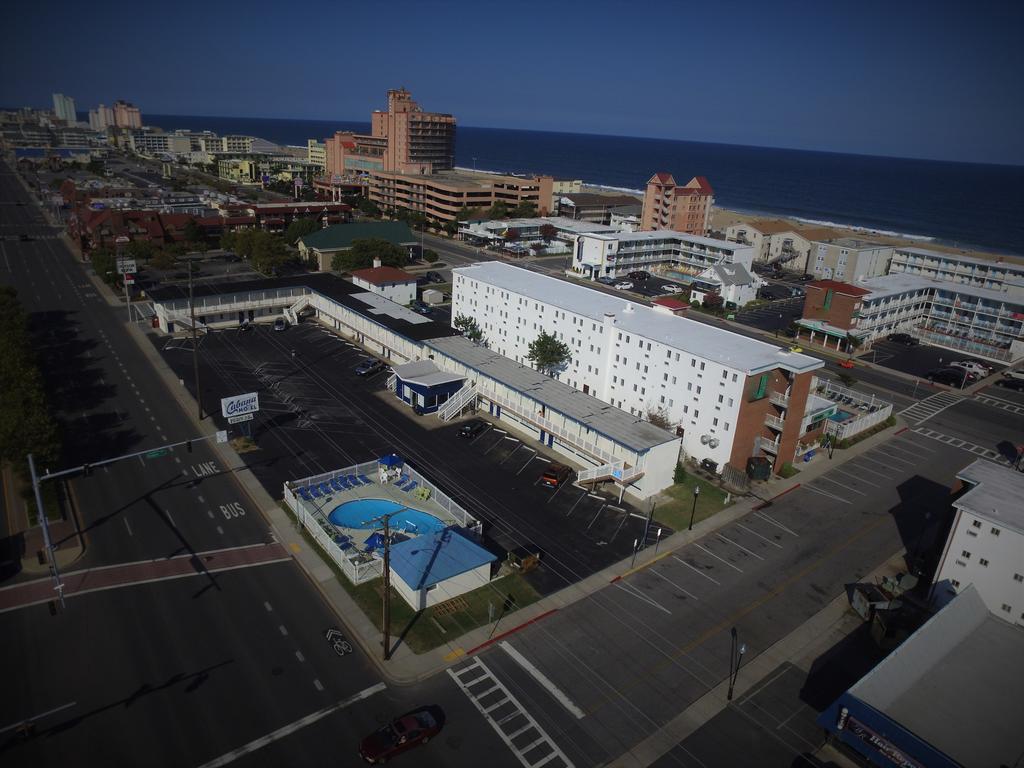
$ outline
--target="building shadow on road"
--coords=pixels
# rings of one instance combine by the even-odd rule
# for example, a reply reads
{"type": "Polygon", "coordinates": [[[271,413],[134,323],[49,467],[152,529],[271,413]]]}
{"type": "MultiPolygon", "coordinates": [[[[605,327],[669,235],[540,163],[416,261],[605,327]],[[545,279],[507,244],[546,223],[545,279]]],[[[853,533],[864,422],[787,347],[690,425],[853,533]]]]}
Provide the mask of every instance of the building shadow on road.
{"type": "Polygon", "coordinates": [[[951,488],[920,476],[913,476],[899,485],[896,489],[901,501],[889,511],[896,523],[901,542],[906,552],[905,561],[907,571],[920,577],[920,584],[923,589],[931,581],[953,518],[951,488]]]}

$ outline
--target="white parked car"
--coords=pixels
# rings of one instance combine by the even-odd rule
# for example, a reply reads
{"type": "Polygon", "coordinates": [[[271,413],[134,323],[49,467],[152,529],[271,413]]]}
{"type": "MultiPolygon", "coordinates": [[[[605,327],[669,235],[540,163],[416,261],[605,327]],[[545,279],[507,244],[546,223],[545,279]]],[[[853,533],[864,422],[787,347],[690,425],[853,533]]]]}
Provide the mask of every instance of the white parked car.
{"type": "Polygon", "coordinates": [[[628,290],[633,289],[634,286],[632,282],[628,281],[622,281],[615,283],[614,288],[618,290],[628,290]]]}
{"type": "Polygon", "coordinates": [[[991,370],[988,366],[972,361],[956,361],[949,364],[950,366],[966,370],[979,378],[984,378],[991,374],[991,370]]]}
{"type": "Polygon", "coordinates": [[[667,283],[661,286],[661,290],[665,293],[670,294],[678,294],[683,292],[683,288],[678,285],[673,283],[667,283]]]}

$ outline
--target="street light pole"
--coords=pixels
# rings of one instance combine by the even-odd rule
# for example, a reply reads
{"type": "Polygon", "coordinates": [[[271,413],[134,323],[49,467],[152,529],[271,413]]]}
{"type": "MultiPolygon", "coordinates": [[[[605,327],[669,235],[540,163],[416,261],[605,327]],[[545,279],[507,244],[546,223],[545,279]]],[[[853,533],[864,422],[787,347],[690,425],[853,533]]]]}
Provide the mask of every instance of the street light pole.
{"type": "Polygon", "coordinates": [[[48,527],[48,522],[42,501],[39,480],[36,472],[33,455],[28,453],[28,462],[34,495],[43,535],[47,561],[54,584],[54,588],[57,593],[61,608],[65,608],[64,587],[55,557],[48,527]]]}
{"type": "Polygon", "coordinates": [[[731,632],[731,645],[730,660],[729,679],[727,697],[728,702],[732,700],[736,681],[738,677],[739,669],[746,651],[746,644],[740,644],[737,648],[737,631],[736,627],[732,627],[731,632]]]}
{"type": "Polygon", "coordinates": [[[387,662],[390,658],[390,542],[389,516],[384,514],[383,519],[384,551],[383,562],[383,588],[382,625],[383,635],[383,660],[387,662]]]}
{"type": "Polygon", "coordinates": [[[699,486],[695,486],[693,493],[693,502],[688,530],[692,531],[695,513],[695,509],[700,490],[699,486]]]}

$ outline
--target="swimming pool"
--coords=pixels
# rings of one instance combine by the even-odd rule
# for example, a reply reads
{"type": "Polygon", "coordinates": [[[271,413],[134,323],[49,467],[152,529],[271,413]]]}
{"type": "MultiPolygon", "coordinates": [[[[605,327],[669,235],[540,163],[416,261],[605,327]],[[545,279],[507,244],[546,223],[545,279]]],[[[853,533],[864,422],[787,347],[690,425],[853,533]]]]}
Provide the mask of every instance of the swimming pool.
{"type": "Polygon", "coordinates": [[[383,522],[379,518],[384,515],[392,513],[389,524],[392,530],[402,530],[415,534],[433,533],[444,529],[448,526],[435,516],[417,509],[410,508],[390,500],[370,498],[347,501],[337,506],[329,513],[328,520],[337,526],[354,529],[383,529],[383,522]]]}
{"type": "Polygon", "coordinates": [[[834,413],[829,415],[829,419],[833,421],[840,422],[846,421],[854,415],[852,413],[840,410],[838,410],[834,413]]]}

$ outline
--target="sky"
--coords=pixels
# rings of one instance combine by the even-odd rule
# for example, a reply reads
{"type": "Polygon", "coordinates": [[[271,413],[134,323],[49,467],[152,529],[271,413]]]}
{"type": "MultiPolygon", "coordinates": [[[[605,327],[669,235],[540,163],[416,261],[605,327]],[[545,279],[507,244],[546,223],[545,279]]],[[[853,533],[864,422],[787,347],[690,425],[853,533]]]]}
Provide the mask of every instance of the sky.
{"type": "Polygon", "coordinates": [[[635,136],[963,161],[1024,165],[1024,2],[978,0],[816,0],[590,1],[394,0],[387,2],[196,2],[156,3],[57,0],[20,5],[0,29],[0,106],[50,106],[53,91],[72,95],[80,111],[121,98],[137,103],[144,113],[367,121],[370,110],[384,108],[387,88],[407,87],[426,110],[454,113],[461,125],[635,136]]]}

